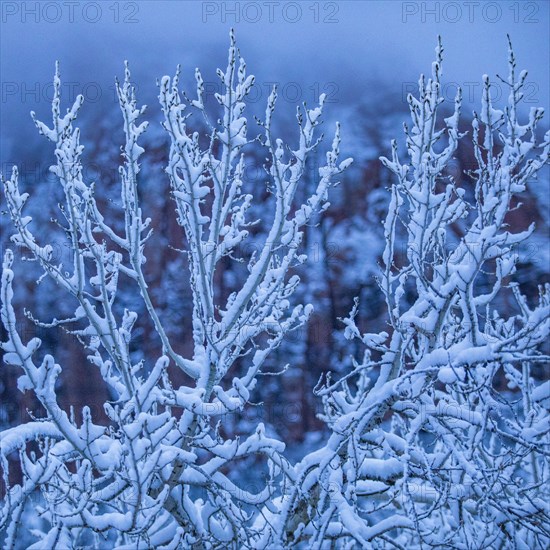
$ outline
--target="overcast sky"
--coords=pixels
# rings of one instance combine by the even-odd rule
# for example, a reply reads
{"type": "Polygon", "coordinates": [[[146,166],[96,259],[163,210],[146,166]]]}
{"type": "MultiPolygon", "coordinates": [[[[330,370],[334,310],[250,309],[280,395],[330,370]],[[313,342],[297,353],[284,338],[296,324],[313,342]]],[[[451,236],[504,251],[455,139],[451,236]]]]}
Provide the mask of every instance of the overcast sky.
{"type": "Polygon", "coordinates": [[[123,59],[130,60],[142,101],[150,101],[157,93],[155,78],[172,72],[180,62],[187,80],[192,78],[195,65],[205,67],[205,81],[216,77],[207,71],[225,63],[229,28],[235,26],[239,46],[258,82],[257,93],[266,95],[268,82],[279,82],[289,102],[298,97],[308,101],[323,90],[339,104],[350,105],[368,100],[376,81],[396,95],[408,87],[422,71],[429,72],[438,33],[442,35],[446,52],[444,72],[448,97],[454,95],[456,82],[465,88],[465,110],[470,111],[479,104],[481,74],[506,74],[506,33],[511,34],[520,67],[529,70],[528,99],[548,108],[549,94],[550,39],[549,1],[488,2],[484,1],[456,2],[365,1],[315,2],[260,1],[256,2],[149,1],[131,2],[110,0],[105,2],[2,1],[0,52],[2,89],[1,120],[2,153],[4,161],[9,145],[34,131],[27,112],[33,109],[45,116],[48,111],[54,60],[60,60],[66,95],[83,92],[89,104],[113,100],[113,77],[121,74],[123,59]]]}

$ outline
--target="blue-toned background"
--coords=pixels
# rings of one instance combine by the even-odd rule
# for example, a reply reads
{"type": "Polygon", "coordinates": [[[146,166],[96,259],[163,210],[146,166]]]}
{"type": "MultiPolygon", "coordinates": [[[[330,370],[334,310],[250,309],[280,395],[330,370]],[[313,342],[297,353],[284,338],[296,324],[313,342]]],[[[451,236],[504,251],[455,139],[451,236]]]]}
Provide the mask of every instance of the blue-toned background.
{"type": "Polygon", "coordinates": [[[132,2],[107,0],[99,2],[30,1],[2,3],[1,64],[2,96],[2,159],[7,153],[6,149],[29,122],[23,117],[29,109],[45,107],[55,59],[60,60],[65,79],[75,84],[73,93],[83,90],[89,101],[113,99],[112,83],[115,75],[121,75],[122,60],[127,59],[133,64],[135,78],[147,99],[156,91],[154,78],[172,73],[176,64],[181,63],[185,74],[192,76],[195,65],[211,68],[223,63],[229,27],[235,26],[240,48],[260,82],[298,83],[301,94],[291,85],[286,89],[288,98],[311,99],[316,86],[332,93],[332,97],[347,106],[368,101],[378,85],[400,95],[404,82],[415,82],[420,71],[429,71],[437,34],[442,34],[446,51],[445,79],[449,84],[449,97],[453,94],[452,83],[465,87],[469,110],[480,101],[480,76],[486,72],[492,77],[506,70],[506,32],[512,36],[521,65],[529,69],[532,97],[542,105],[549,105],[549,1],[452,2],[377,1],[223,2],[177,1],[146,1],[132,2]]]}

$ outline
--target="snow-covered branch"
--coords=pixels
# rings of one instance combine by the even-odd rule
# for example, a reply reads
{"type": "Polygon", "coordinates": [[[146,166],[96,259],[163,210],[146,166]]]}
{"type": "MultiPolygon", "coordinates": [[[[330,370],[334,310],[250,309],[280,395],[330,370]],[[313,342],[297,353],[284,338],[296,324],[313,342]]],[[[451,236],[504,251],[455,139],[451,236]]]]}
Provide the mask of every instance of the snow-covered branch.
{"type": "Polygon", "coordinates": [[[257,422],[247,437],[234,438],[220,434],[218,419],[245,408],[266,359],[288,333],[307,321],[312,305],[291,302],[299,279],[288,272],[307,258],[298,252],[304,226],[328,204],[328,192],[350,160],[339,162],[339,127],[320,170],[316,192],[302,205],[296,199],[296,191],[303,176],[308,155],[321,144],[316,136],[325,98],[321,96],[318,107],[298,112],[297,145],[292,148],[273,136],[272,122],[277,92],[271,94],[261,126],[267,156],[266,179],[272,191],[275,213],[259,256],[250,259],[243,287],[223,302],[215,289],[215,274],[224,256],[240,262],[239,248],[249,235],[248,211],[255,197],[244,191],[244,162],[248,143],[245,99],[255,79],[247,73],[232,32],[227,68],[218,72],[224,91],[216,96],[222,113],[217,123],[211,122],[203,101],[203,79],[197,69],[197,99],[189,102],[179,89],[179,69],[174,78],[160,79],[159,98],[171,146],[167,171],[178,221],[183,228],[193,294],[193,355],[187,359],[178,354],[153,300],[143,268],[153,221],[144,217],[140,204],[140,142],[148,123],[139,121],[146,109],[138,106],[127,63],[123,82],[115,84],[125,132],[120,191],[125,226],[122,235],[103,215],[94,194],[94,185],[84,181],[79,129],[72,126],[84,101],[80,95],[66,114],[62,116],[59,66],[55,74],[51,126],[32,116],[39,131],[54,144],[57,163],[51,167],[63,191],[63,228],[71,253],[71,266],[53,262],[53,243],[43,243],[23,210],[29,194],[20,192],[17,169],[3,183],[8,209],[16,231],[11,241],[29,252],[46,274],[74,300],[75,315],[48,323],[26,315],[40,326],[67,326],[83,345],[92,368],[98,368],[112,398],[103,405],[110,423],[101,426],[86,407],[80,423],[57,403],[56,381],[62,369],[49,354],[36,361],[40,338],[25,343],[18,332],[13,302],[13,252],[6,252],[2,276],[2,321],[9,339],[2,344],[5,362],[22,368],[18,389],[33,392],[45,410],[45,417],[3,432],[0,457],[8,494],[0,519],[8,548],[14,545],[21,527],[20,517],[29,499],[42,494],[39,512],[47,527],[33,547],[71,547],[108,541],[120,548],[149,548],[253,546],[256,536],[252,524],[258,510],[273,498],[276,482],[289,468],[282,443],[266,435],[263,425],[257,422]],[[130,343],[138,315],[127,307],[119,291],[122,285],[141,297],[164,352],[153,365],[131,359],[130,343]],[[258,493],[227,475],[229,465],[252,455],[263,455],[269,473],[267,486],[258,493]],[[11,486],[9,456],[19,451],[24,483],[11,486]],[[189,127],[190,110],[206,120],[209,134],[201,137],[189,127]],[[188,384],[174,388],[167,371],[171,362],[187,374],[188,384]],[[29,453],[28,443],[38,441],[40,453],[29,453]]]}
{"type": "Polygon", "coordinates": [[[354,369],[334,383],[328,378],[317,391],[325,403],[324,419],[332,431],[326,447],[305,457],[296,468],[297,477],[264,539],[281,544],[306,540],[317,549],[329,539],[339,544],[357,544],[368,548],[407,547],[545,548],[550,542],[550,518],[548,514],[549,450],[548,382],[541,381],[541,367],[549,358],[542,351],[550,330],[550,287],[541,287],[538,302],[530,305],[511,278],[518,263],[517,246],[532,234],[533,226],[523,231],[512,231],[507,218],[514,196],[521,193],[549,158],[549,133],[537,143],[537,124],[542,117],[542,109],[532,109],[525,125],[518,120],[526,73],[516,76],[516,64],[511,45],[509,51],[508,104],[503,112],[492,107],[490,81],[485,77],[481,115],[473,114],[473,145],[479,166],[473,173],[474,199],[468,202],[465,188],[446,175],[446,168],[464,134],[459,131],[461,96],[459,89],[451,116],[440,119],[442,47],[439,41],[430,79],[419,78],[418,97],[408,96],[412,125],[405,125],[406,161],[400,159],[398,143],[392,142],[392,159],[380,159],[396,178],[385,223],[385,241],[379,281],[388,309],[388,330],[379,334],[362,334],[356,323],[357,303],[344,323],[346,338],[360,340],[366,349],[361,360],[354,360],[354,369]],[[505,292],[517,301],[515,311],[498,312],[505,292]],[[509,381],[506,390],[499,389],[498,379],[509,381]]]}
{"type": "Polygon", "coordinates": [[[33,118],[38,129],[53,144],[56,163],[52,168],[62,192],[60,227],[69,245],[70,261],[55,259],[54,244],[24,211],[29,194],[20,192],[17,168],[3,182],[5,199],[15,232],[12,239],[71,300],[75,310],[68,317],[43,320],[25,310],[29,321],[53,330],[60,326],[76,337],[86,354],[90,369],[98,369],[110,396],[103,404],[106,422],[90,406],[77,413],[63,409],[57,390],[62,367],[49,353],[40,354],[41,339],[23,337],[13,299],[18,267],[11,249],[4,254],[0,293],[4,362],[19,369],[18,389],[35,395],[43,414],[0,433],[0,465],[5,493],[0,511],[0,532],[6,548],[16,548],[26,510],[36,509],[42,525],[31,548],[212,548],[363,547],[547,548],[550,544],[549,491],[549,384],[541,374],[550,327],[550,287],[540,287],[537,301],[525,296],[513,276],[519,267],[517,248],[533,235],[534,225],[518,231],[508,215],[549,158],[550,132],[538,143],[542,109],[532,109],[525,122],[519,120],[527,73],[517,74],[514,53],[509,49],[508,103],[502,111],[492,104],[491,82],[485,75],[481,112],[474,113],[471,138],[477,168],[455,181],[447,170],[466,134],[460,130],[461,91],[446,117],[441,118],[443,49],[439,41],[430,79],[419,79],[418,96],[408,96],[411,121],[405,128],[404,146],[392,141],[390,158],[380,159],[395,178],[383,227],[384,241],[378,283],[387,307],[387,329],[379,333],[364,333],[357,322],[358,300],[343,323],[345,339],[358,341],[364,351],[336,381],[326,375],[314,391],[323,400],[327,439],[294,465],[285,455],[285,446],[260,421],[248,422],[246,433],[236,436],[222,424],[228,416],[258,405],[250,397],[285,337],[308,321],[313,305],[297,299],[298,276],[292,272],[308,259],[299,251],[307,228],[329,205],[329,193],[352,160],[339,161],[340,129],[338,124],[312,188],[304,193],[308,160],[323,147],[318,131],[326,97],[313,108],[298,108],[295,143],[278,138],[273,122],[278,90],[272,90],[256,137],[250,139],[247,97],[254,84],[231,33],[227,67],[217,72],[221,85],[215,113],[204,101],[205,86],[201,71],[195,70],[196,96],[192,99],[180,90],[180,70],[158,81],[162,123],[170,142],[166,170],[176,218],[184,238],[175,248],[187,258],[192,298],[192,351],[186,354],[157,302],[145,264],[155,222],[141,210],[144,108],[138,105],[127,62],[123,82],[115,83],[125,136],[120,171],[121,225],[109,219],[89,182],[85,181],[79,129],[73,126],[83,102],[81,95],[62,115],[59,67],[55,71],[51,124],[33,118]],[[265,232],[251,230],[259,193],[244,176],[247,157],[261,148],[272,217],[262,220],[265,232]],[[152,359],[129,345],[141,322],[138,310],[146,313],[158,351],[152,359]],[[227,297],[217,286],[226,265],[242,265],[242,280],[227,297]],[[261,464],[249,477],[238,475],[240,464],[261,464]],[[261,245],[250,257],[242,253],[243,245],[261,239],[261,245]]]}

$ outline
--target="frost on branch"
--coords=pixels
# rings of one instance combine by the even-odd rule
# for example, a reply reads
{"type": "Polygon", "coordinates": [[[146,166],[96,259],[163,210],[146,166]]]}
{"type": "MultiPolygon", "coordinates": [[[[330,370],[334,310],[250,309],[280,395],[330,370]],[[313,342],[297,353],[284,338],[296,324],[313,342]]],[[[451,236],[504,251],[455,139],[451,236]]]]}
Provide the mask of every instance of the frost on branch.
{"type": "Polygon", "coordinates": [[[45,528],[32,533],[38,538],[32,548],[65,548],[112,545],[118,548],[252,547],[260,535],[252,524],[263,505],[271,500],[290,466],[282,456],[284,444],[267,436],[260,422],[247,435],[233,438],[223,436],[217,423],[224,415],[245,408],[266,359],[288,333],[306,322],[313,306],[293,303],[292,296],[299,280],[288,272],[307,258],[298,252],[305,224],[328,205],[328,192],[350,160],[339,162],[339,127],[326,155],[326,164],[319,169],[317,188],[303,205],[294,200],[308,157],[322,141],[316,136],[325,98],[321,96],[318,107],[298,112],[297,145],[285,144],[273,134],[272,121],[278,94],[272,90],[261,127],[267,159],[266,176],[273,191],[274,215],[261,252],[250,260],[242,288],[221,303],[214,289],[215,274],[223,257],[235,259],[253,221],[247,214],[254,198],[243,190],[245,147],[249,142],[245,100],[253,84],[232,34],[226,71],[217,70],[224,91],[217,95],[220,120],[213,121],[203,102],[203,78],[196,70],[196,99],[188,102],[179,90],[179,68],[175,76],[160,79],[159,99],[170,144],[168,173],[177,218],[185,233],[193,294],[193,355],[187,359],[177,354],[153,302],[143,270],[151,224],[140,209],[139,188],[140,157],[144,151],[139,142],[148,125],[140,120],[146,108],[138,106],[126,64],[124,82],[116,85],[125,135],[119,179],[125,230],[118,232],[104,219],[94,195],[94,185],[84,181],[79,128],[72,127],[84,99],[80,96],[64,115],[61,108],[59,67],[55,72],[51,127],[32,115],[39,132],[55,145],[56,164],[51,167],[63,191],[63,231],[70,244],[71,265],[54,263],[51,244],[43,243],[23,211],[28,195],[19,191],[17,169],[3,183],[7,206],[16,231],[11,241],[30,252],[44,272],[73,299],[75,315],[48,323],[29,317],[42,326],[68,326],[85,348],[89,362],[100,371],[112,398],[103,405],[110,424],[101,426],[86,407],[80,424],[59,406],[55,386],[61,368],[49,354],[39,358],[40,339],[21,340],[12,303],[14,277],[12,251],[6,252],[2,275],[2,321],[9,338],[2,344],[5,362],[20,367],[19,390],[33,392],[45,410],[45,416],[1,433],[0,458],[7,493],[0,512],[0,528],[7,547],[12,547],[22,534],[21,514],[39,498],[39,514],[45,528]],[[164,351],[154,364],[133,361],[129,347],[137,314],[126,307],[118,291],[132,287],[143,301],[164,351]],[[259,490],[231,479],[231,465],[251,455],[263,455],[267,474],[265,487],[259,490]],[[10,487],[8,455],[18,452],[24,482],[10,487]],[[190,128],[189,115],[193,112],[204,118],[209,131],[202,139],[190,128]],[[175,388],[167,374],[171,363],[186,373],[189,384],[175,388]],[[27,444],[36,441],[40,452],[30,452],[27,444]]]}

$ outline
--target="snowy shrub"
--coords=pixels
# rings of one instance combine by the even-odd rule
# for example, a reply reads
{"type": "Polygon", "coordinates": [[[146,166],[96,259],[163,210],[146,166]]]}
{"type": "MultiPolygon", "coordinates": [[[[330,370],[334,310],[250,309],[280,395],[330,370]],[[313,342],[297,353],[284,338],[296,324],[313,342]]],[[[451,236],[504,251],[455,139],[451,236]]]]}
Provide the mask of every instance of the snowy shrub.
{"type": "Polygon", "coordinates": [[[545,548],[550,542],[548,508],[548,381],[540,382],[546,356],[540,351],[549,334],[549,288],[541,288],[538,304],[530,304],[511,279],[517,263],[517,245],[529,237],[534,227],[514,233],[506,223],[511,202],[549,159],[549,133],[541,146],[535,140],[542,109],[533,109],[524,126],[517,119],[526,73],[516,78],[514,56],[510,48],[509,103],[503,112],[491,106],[489,78],[485,77],[482,113],[474,116],[472,136],[478,167],[471,175],[476,186],[473,200],[444,171],[463,135],[459,131],[460,93],[452,116],[439,119],[442,49],[439,44],[431,80],[419,79],[419,98],[408,97],[413,126],[405,127],[407,162],[402,165],[395,142],[391,160],[381,159],[396,177],[387,217],[379,283],[388,308],[388,332],[362,335],[355,322],[357,305],[344,321],[346,338],[360,340],[366,351],[337,382],[326,379],[314,390],[323,399],[327,441],[294,465],[284,456],[285,444],[268,435],[259,421],[240,437],[225,433],[223,418],[253,405],[250,392],[270,374],[265,361],[289,333],[307,322],[313,306],[295,303],[298,277],[291,272],[308,258],[298,252],[306,227],[328,206],[328,193],[351,160],[339,161],[339,126],[310,197],[301,204],[295,198],[310,154],[321,145],[316,133],[324,105],[298,111],[298,140],[293,149],[272,134],[272,119],[278,94],[272,90],[256,141],[248,138],[245,99],[253,84],[231,36],[227,69],[218,73],[224,92],[216,95],[221,118],[215,121],[203,101],[204,83],[197,69],[195,100],[179,92],[179,72],[159,82],[159,100],[170,145],[167,172],[178,223],[183,227],[193,298],[193,355],[182,357],[155,307],[143,270],[152,223],[141,211],[139,198],[140,138],[146,130],[126,66],[124,83],[116,85],[125,133],[120,191],[124,220],[123,234],[101,215],[92,184],[84,182],[79,130],[72,125],[83,102],[82,96],[62,115],[59,70],[55,74],[51,126],[33,117],[38,130],[55,145],[56,165],[51,167],[63,190],[62,227],[71,248],[72,266],[58,263],[23,210],[29,194],[19,192],[17,169],[3,182],[7,208],[16,231],[11,241],[26,250],[75,305],[72,317],[42,321],[25,312],[38,326],[67,327],[84,347],[91,368],[99,369],[111,396],[103,406],[109,421],[101,424],[88,407],[75,415],[60,406],[55,384],[62,368],[49,353],[39,356],[40,339],[22,340],[12,302],[15,276],[12,250],[4,255],[1,290],[4,362],[21,368],[18,389],[35,393],[45,415],[0,433],[0,461],[5,489],[0,514],[0,530],[6,548],[203,548],[361,547],[545,548]],[[250,237],[252,194],[243,191],[246,148],[253,140],[264,149],[266,177],[272,198],[272,218],[262,246],[247,261],[246,277],[240,289],[223,301],[215,286],[222,259],[243,263],[239,252],[250,237]],[[120,288],[141,298],[163,348],[154,365],[134,358],[129,346],[138,316],[124,302],[120,288]],[[502,293],[514,295],[517,311],[497,313],[495,305],[502,293]],[[190,130],[189,114],[200,114],[210,131],[205,136],[190,130]],[[185,372],[187,384],[175,386],[168,367],[185,372]],[[248,480],[238,464],[256,456],[248,480]],[[21,522],[34,507],[38,511],[31,525],[21,522]],[[494,383],[500,375],[509,382],[505,391],[494,383]],[[491,283],[482,289],[478,281],[482,273],[491,283]]]}
{"type": "Polygon", "coordinates": [[[516,74],[516,64],[511,45],[509,51],[508,104],[503,112],[492,107],[490,79],[485,75],[481,114],[474,113],[472,136],[478,167],[471,174],[475,187],[473,200],[467,201],[465,191],[444,173],[462,135],[458,129],[461,98],[459,90],[452,115],[440,121],[442,48],[439,42],[431,79],[420,78],[418,98],[408,95],[412,126],[405,125],[407,162],[400,161],[397,143],[392,142],[392,159],[380,159],[396,178],[384,227],[386,244],[382,257],[379,285],[388,307],[389,332],[362,334],[355,323],[357,303],[344,323],[348,340],[360,339],[365,351],[350,373],[333,383],[329,378],[319,388],[331,434],[325,447],[305,457],[294,469],[293,490],[285,495],[280,511],[273,515],[274,534],[281,545],[290,540],[306,539],[317,549],[329,538],[376,548],[547,548],[550,543],[549,485],[550,382],[543,369],[549,358],[541,352],[550,330],[550,287],[540,288],[539,302],[531,306],[511,279],[518,261],[517,246],[531,235],[535,227],[514,233],[506,223],[512,200],[549,160],[550,131],[540,146],[536,140],[536,125],[542,117],[543,109],[532,109],[525,124],[518,123],[518,109],[527,73],[516,74]],[[500,293],[510,292],[517,303],[515,312],[505,316],[494,307],[500,293]],[[498,377],[508,380],[508,390],[498,389],[498,377]],[[490,280],[484,289],[478,281],[483,275],[490,280]]]}
{"type": "Polygon", "coordinates": [[[220,259],[234,255],[248,235],[248,210],[254,197],[243,193],[244,148],[248,142],[244,99],[254,83],[239,55],[232,36],[226,72],[217,71],[225,92],[216,96],[222,114],[220,122],[211,122],[203,101],[203,78],[196,70],[197,98],[186,104],[178,89],[179,70],[173,79],[164,76],[159,85],[159,99],[171,145],[167,169],[178,221],[185,231],[193,297],[193,358],[177,355],[152,302],[142,270],[151,219],[144,219],[139,204],[139,158],[143,151],[138,142],[148,124],[138,120],[145,110],[137,106],[127,66],[123,85],[116,85],[126,136],[120,173],[125,234],[117,234],[101,215],[94,196],[94,187],[83,182],[79,130],[72,127],[83,100],[80,95],[64,116],[61,111],[59,70],[55,72],[51,127],[33,117],[38,130],[55,144],[56,165],[51,168],[63,187],[65,202],[60,208],[66,223],[64,231],[71,244],[72,267],[54,264],[51,247],[32,232],[29,218],[21,213],[29,194],[19,192],[17,170],[4,184],[8,208],[17,232],[12,241],[30,251],[44,271],[75,300],[75,313],[70,319],[54,319],[49,326],[69,324],[87,350],[89,362],[99,369],[112,397],[104,406],[110,426],[96,425],[89,409],[83,411],[80,425],[58,405],[55,386],[61,368],[50,355],[36,359],[41,340],[21,341],[12,304],[12,251],[5,253],[2,281],[2,321],[8,334],[4,361],[22,368],[18,389],[34,391],[47,416],[3,432],[0,445],[5,484],[9,487],[7,455],[19,450],[24,482],[8,489],[0,520],[8,548],[15,544],[22,528],[19,522],[28,499],[40,490],[45,498],[39,512],[46,526],[34,548],[62,548],[90,544],[98,546],[107,538],[118,547],[154,547],[251,545],[255,537],[253,511],[274,497],[276,480],[290,468],[281,454],[285,445],[267,436],[261,422],[245,438],[223,438],[217,420],[246,406],[266,359],[288,332],[305,323],[313,306],[290,303],[299,280],[287,272],[307,258],[297,253],[304,227],[314,214],[328,206],[327,195],[336,177],[351,161],[338,162],[339,128],[320,170],[316,190],[303,205],[293,200],[309,154],[320,144],[315,135],[322,112],[324,95],[316,108],[298,113],[298,144],[293,150],[272,134],[272,119],[278,94],[272,90],[261,126],[275,213],[263,247],[248,263],[248,277],[240,290],[223,303],[218,303],[213,279],[220,259]],[[117,291],[123,284],[141,295],[165,352],[152,366],[131,360],[129,345],[137,315],[117,304],[117,291]],[[267,486],[258,492],[231,480],[231,465],[253,454],[264,455],[267,486]],[[186,120],[190,109],[205,117],[211,131],[205,148],[197,133],[188,132],[186,120]],[[171,362],[188,375],[189,384],[174,388],[166,371],[171,362]],[[26,442],[39,440],[39,453],[26,453],[26,442]],[[237,359],[246,357],[246,370],[230,372],[237,359]]]}

